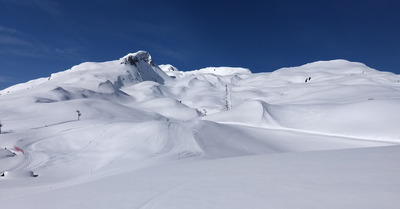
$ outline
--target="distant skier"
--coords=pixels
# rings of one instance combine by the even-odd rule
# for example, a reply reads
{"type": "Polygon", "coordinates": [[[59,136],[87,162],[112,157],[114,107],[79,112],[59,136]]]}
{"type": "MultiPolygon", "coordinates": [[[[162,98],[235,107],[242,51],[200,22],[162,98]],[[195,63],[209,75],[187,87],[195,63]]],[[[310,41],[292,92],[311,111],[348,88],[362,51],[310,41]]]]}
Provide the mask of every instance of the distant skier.
{"type": "Polygon", "coordinates": [[[79,110],[76,111],[78,115],[78,120],[80,120],[80,118],[81,114],[79,110]]]}

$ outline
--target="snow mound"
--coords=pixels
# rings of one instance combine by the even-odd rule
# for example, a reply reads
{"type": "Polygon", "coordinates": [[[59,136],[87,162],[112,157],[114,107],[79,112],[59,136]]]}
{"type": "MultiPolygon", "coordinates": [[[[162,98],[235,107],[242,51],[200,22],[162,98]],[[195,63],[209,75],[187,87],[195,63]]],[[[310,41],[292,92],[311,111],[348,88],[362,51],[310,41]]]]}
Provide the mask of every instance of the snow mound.
{"type": "Polygon", "coordinates": [[[395,109],[400,105],[400,101],[386,100],[366,100],[368,101],[347,104],[301,105],[273,105],[260,101],[253,101],[245,102],[239,106],[231,110],[213,114],[203,118],[209,120],[221,123],[232,124],[280,129],[300,130],[305,132],[318,133],[376,141],[400,142],[399,132],[397,124],[400,124],[400,113],[395,109]]]}
{"type": "Polygon", "coordinates": [[[251,74],[251,72],[249,69],[240,67],[208,67],[204,68],[186,72],[186,74],[195,74],[193,75],[200,74],[212,74],[222,76],[238,74],[251,74]]]}
{"type": "Polygon", "coordinates": [[[185,72],[180,71],[175,67],[174,66],[169,64],[164,64],[166,65],[159,65],[160,69],[164,72],[169,76],[172,78],[182,78],[184,76],[185,72]]]}
{"type": "Polygon", "coordinates": [[[400,124],[400,113],[395,109],[400,106],[400,101],[386,100],[371,100],[367,101],[347,104],[333,105],[316,105],[312,107],[298,106],[288,106],[281,108],[280,113],[281,117],[285,117],[285,121],[281,120],[282,126],[303,130],[351,137],[365,139],[380,141],[387,141],[400,142],[400,138],[397,124],[400,124]]]}
{"type": "Polygon", "coordinates": [[[168,98],[157,98],[140,103],[137,105],[135,105],[135,109],[136,108],[157,113],[169,119],[182,120],[188,120],[193,119],[199,117],[199,112],[194,109],[187,106],[176,100],[168,98]]]}
{"type": "Polygon", "coordinates": [[[278,121],[276,120],[275,113],[273,105],[268,104],[262,101],[258,101],[249,101],[245,102],[239,106],[227,111],[222,112],[207,116],[203,119],[224,123],[237,124],[252,126],[263,127],[275,127],[278,125],[278,121]]]}
{"type": "Polygon", "coordinates": [[[388,77],[395,75],[395,74],[387,72],[381,72],[368,67],[364,63],[352,62],[346,60],[338,59],[340,60],[323,61],[319,61],[307,64],[297,67],[283,68],[272,72],[272,74],[286,80],[287,82],[294,83],[317,82],[324,82],[330,80],[334,80],[349,79],[350,77],[353,79],[366,78],[370,78],[372,77],[377,80],[384,78],[384,82],[389,81],[388,77]],[[309,79],[306,81],[307,77],[309,79]]]}
{"type": "Polygon", "coordinates": [[[159,65],[160,69],[167,73],[170,72],[178,72],[179,70],[174,66],[170,64],[165,64],[163,65],[159,65]]]}

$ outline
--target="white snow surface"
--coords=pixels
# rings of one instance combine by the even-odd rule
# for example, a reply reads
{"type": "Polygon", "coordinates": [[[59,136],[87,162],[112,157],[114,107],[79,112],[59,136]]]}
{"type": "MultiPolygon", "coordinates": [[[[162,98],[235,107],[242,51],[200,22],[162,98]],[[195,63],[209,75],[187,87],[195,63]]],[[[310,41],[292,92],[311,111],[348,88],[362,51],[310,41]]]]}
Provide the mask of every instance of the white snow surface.
{"type": "Polygon", "coordinates": [[[180,71],[175,67],[174,66],[169,64],[164,64],[166,65],[161,65],[159,66],[165,73],[171,77],[176,78],[190,77],[198,75],[213,75],[226,76],[240,74],[251,74],[251,72],[249,69],[240,67],[208,67],[197,70],[189,71],[180,71]]]}
{"type": "Polygon", "coordinates": [[[270,73],[253,73],[244,68],[212,67],[194,71],[180,71],[171,65],[157,66],[146,51],[128,54],[119,60],[100,63],[83,63],[51,76],[16,85],[0,91],[0,119],[2,124],[0,138],[0,207],[17,209],[34,208],[48,209],[79,208],[157,208],[228,209],[241,208],[308,209],[313,208],[336,209],[396,209],[400,208],[400,108],[400,75],[378,71],[361,64],[344,60],[320,61],[293,68],[283,68],[270,73]],[[77,109],[81,114],[78,121],[77,109]]]}

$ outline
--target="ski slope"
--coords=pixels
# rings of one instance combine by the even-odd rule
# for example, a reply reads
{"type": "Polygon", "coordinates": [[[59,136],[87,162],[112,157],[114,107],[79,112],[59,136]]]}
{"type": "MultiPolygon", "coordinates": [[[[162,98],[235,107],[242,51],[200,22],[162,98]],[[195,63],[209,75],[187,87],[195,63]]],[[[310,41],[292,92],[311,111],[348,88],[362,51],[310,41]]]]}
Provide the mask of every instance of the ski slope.
{"type": "Polygon", "coordinates": [[[193,71],[180,71],[171,65],[156,65],[148,52],[140,51],[125,56],[118,60],[99,63],[83,63],[68,70],[11,87],[0,91],[0,120],[3,125],[0,137],[0,204],[15,208],[225,208],[372,208],[400,208],[400,178],[400,131],[397,126],[400,122],[400,75],[374,70],[362,64],[343,60],[321,61],[291,68],[284,68],[268,73],[253,74],[246,68],[210,67],[193,71]],[[78,121],[77,110],[82,113],[78,121]]]}

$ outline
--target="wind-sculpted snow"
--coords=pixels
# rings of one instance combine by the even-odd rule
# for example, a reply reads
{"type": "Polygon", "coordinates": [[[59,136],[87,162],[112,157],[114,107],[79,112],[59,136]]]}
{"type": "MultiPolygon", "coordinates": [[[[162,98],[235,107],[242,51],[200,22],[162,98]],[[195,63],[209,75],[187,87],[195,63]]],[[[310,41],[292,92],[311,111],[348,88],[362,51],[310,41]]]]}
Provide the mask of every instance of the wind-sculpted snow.
{"type": "Polygon", "coordinates": [[[285,68],[269,73],[251,73],[247,68],[211,67],[193,71],[180,71],[171,65],[156,65],[149,53],[140,51],[125,56],[118,60],[100,63],[86,62],[50,76],[10,87],[0,92],[0,120],[2,124],[0,138],[0,203],[12,203],[12,208],[221,208],[347,208],[396,209],[400,207],[398,196],[400,192],[399,148],[400,138],[400,76],[371,69],[363,64],[343,60],[321,61],[297,67],[285,68]]]}

